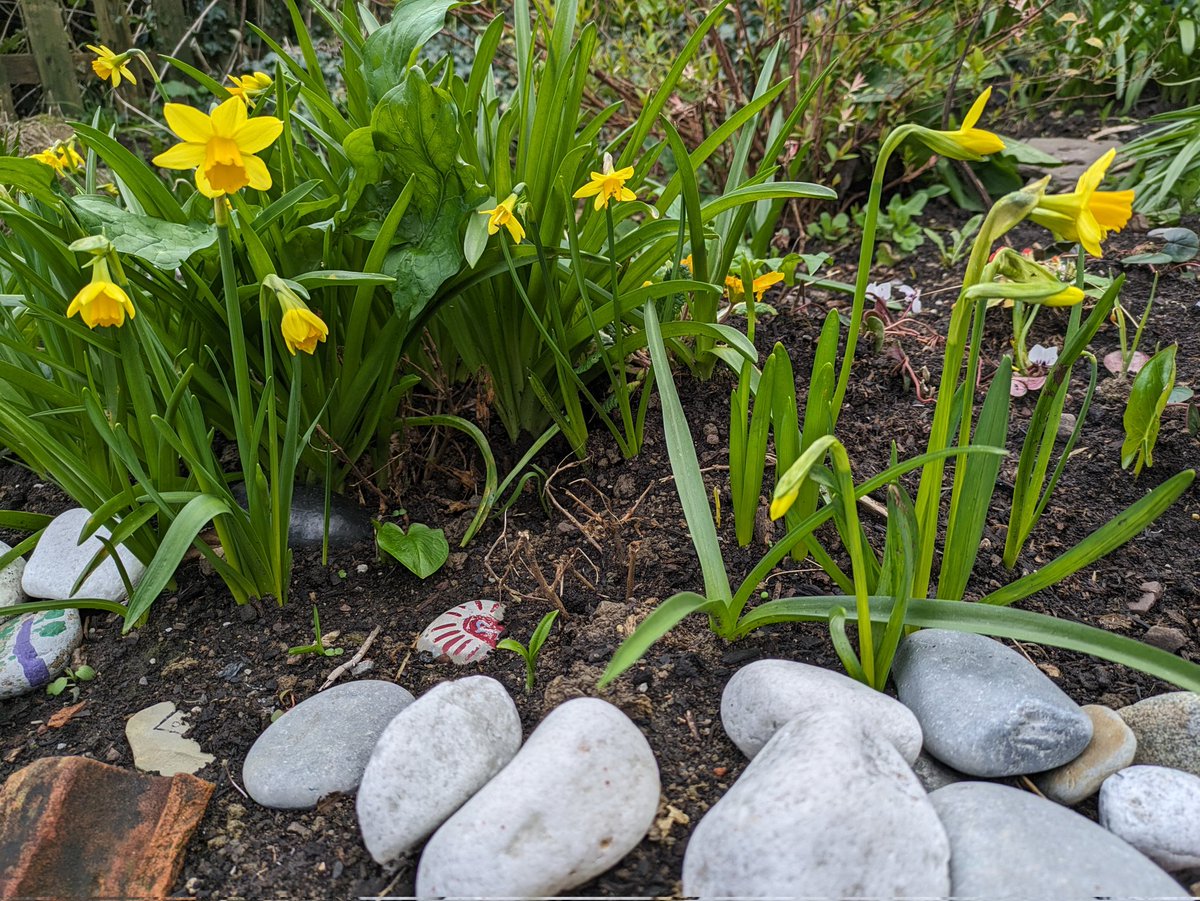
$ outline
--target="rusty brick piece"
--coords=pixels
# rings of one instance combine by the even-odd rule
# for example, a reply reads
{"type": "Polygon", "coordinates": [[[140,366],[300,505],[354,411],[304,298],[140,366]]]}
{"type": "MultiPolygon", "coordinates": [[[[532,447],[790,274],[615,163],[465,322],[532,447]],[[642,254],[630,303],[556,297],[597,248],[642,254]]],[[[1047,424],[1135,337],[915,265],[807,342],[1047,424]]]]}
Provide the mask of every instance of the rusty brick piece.
{"type": "Polygon", "coordinates": [[[165,777],[142,774],[82,757],[52,757],[38,760],[11,775],[0,790],[0,899],[37,898],[73,899],[106,898],[166,899],[181,870],[185,848],[202,817],[214,788],[213,784],[187,774],[165,777]]]}

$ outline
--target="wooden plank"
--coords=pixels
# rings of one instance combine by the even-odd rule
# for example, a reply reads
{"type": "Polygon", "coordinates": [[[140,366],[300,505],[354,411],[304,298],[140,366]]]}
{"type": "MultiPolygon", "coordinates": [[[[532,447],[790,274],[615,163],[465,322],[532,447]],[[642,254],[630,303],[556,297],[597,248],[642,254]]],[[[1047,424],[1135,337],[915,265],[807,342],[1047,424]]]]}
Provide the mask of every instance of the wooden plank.
{"type": "Polygon", "coordinates": [[[18,0],[29,44],[49,106],[57,106],[63,113],[77,115],[82,112],[82,99],[74,65],[74,58],[60,10],[55,0],[18,0]]]}

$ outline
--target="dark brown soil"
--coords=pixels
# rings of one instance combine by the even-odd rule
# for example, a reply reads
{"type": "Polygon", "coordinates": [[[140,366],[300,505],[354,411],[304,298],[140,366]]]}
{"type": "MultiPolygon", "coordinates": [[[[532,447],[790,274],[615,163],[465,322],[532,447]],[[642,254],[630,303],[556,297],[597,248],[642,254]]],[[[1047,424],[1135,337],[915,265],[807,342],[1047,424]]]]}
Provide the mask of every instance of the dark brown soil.
{"type": "MultiPolygon", "coordinates": [[[[440,680],[480,672],[499,678],[515,696],[527,735],[553,705],[589,693],[618,643],[658,601],[684,589],[701,590],[701,578],[674,490],[655,404],[648,422],[645,451],[634,461],[620,460],[605,434],[594,435],[588,460],[576,464],[559,447],[539,460],[552,476],[548,516],[531,489],[507,515],[495,515],[467,549],[455,551],[447,567],[424,583],[365,546],[339,554],[325,567],[316,554],[297,556],[290,605],[234,607],[219,580],[188,564],[142,628],[124,637],[115,617],[91,614],[81,656],[99,675],[81,689],[88,706],[65,726],[49,731],[45,721],[71,700],[36,693],[0,704],[0,777],[48,754],[83,754],[122,766],[133,766],[123,726],[132,713],[166,699],[189,712],[193,738],[217,760],[198,774],[217,783],[214,799],[190,847],[176,893],[204,897],[336,898],[411,893],[416,856],[389,870],[372,863],[359,838],[352,796],[326,798],[314,811],[271,811],[250,802],[240,788],[241,761],[272,715],[311,695],[343,658],[288,657],[287,648],[309,640],[312,602],[319,605],[323,627],[349,655],[377,625],[368,677],[394,679],[418,695],[440,680]],[[559,619],[540,658],[534,692],[524,694],[522,662],[502,651],[471,667],[437,666],[411,651],[417,632],[440,611],[474,597],[499,597],[508,604],[508,633],[524,641],[550,604],[530,569],[537,566],[571,613],[559,619]]],[[[719,642],[696,616],[680,626],[602,696],[623,708],[646,734],[662,768],[663,804],[651,833],[620,865],[574,893],[604,897],[678,894],[682,855],[691,828],[741,772],[745,762],[720,728],[721,689],[736,667],[759,657],[784,657],[836,668],[824,626],[772,626],[731,647],[719,642]]],[[[1188,641],[1178,653],[1200,662],[1199,491],[1193,487],[1147,533],[1024,606],[1141,638],[1154,625],[1180,630],[1188,641]],[[1134,614],[1126,606],[1150,579],[1165,585],[1165,596],[1148,613],[1134,614]]],[[[1106,377],[1067,475],[1018,565],[1023,573],[1061,552],[1175,472],[1197,466],[1200,444],[1186,432],[1182,407],[1168,409],[1151,468],[1136,479],[1119,467],[1125,389],[1106,377]]],[[[893,357],[871,355],[864,341],[839,429],[859,479],[883,469],[893,440],[902,458],[922,452],[932,412],[896,372],[893,357]]],[[[1021,649],[1077,701],[1120,706],[1173,687],[1115,665],[1052,649],[1024,645],[1021,649]]],[[[901,263],[895,276],[923,289],[925,310],[901,346],[929,393],[941,366],[939,340],[955,290],[937,259],[919,255],[901,263]]],[[[1143,346],[1179,341],[1179,382],[1200,386],[1200,310],[1191,273],[1172,271],[1163,276],[1143,346]]],[[[725,470],[730,376],[721,371],[707,384],[690,382],[683,394],[707,480],[729,497],[725,470]]],[[[781,315],[759,322],[760,349],[779,339],[788,347],[803,382],[828,297],[797,297],[779,302],[781,315]]],[[[1005,463],[968,598],[1016,578],[1000,564],[1013,460],[1005,463]]],[[[403,499],[411,519],[445,527],[452,539],[462,534],[471,512],[449,512],[462,489],[431,479],[403,499]]],[[[0,507],[55,511],[69,506],[64,497],[14,465],[0,469],[0,507]]],[[[828,578],[811,564],[781,566],[760,588],[769,598],[834,592],[828,578]]],[[[763,548],[737,549],[728,515],[719,529],[732,579],[745,575],[763,548]]],[[[983,378],[988,379],[1009,338],[1007,319],[997,309],[990,315],[983,378]]],[[[1130,269],[1125,301],[1139,313],[1151,284],[1148,270],[1130,269]]],[[[1036,396],[1016,400],[1010,447],[1018,447],[1036,396]]],[[[1065,312],[1042,315],[1035,339],[1047,343],[1064,328],[1065,312]]],[[[1129,251],[1139,236],[1127,233],[1109,243],[1114,258],[1129,251]]],[[[1098,356],[1116,347],[1115,328],[1108,327],[1095,340],[1098,356]]],[[[1082,386],[1076,386],[1067,409],[1077,409],[1082,386]]]]}

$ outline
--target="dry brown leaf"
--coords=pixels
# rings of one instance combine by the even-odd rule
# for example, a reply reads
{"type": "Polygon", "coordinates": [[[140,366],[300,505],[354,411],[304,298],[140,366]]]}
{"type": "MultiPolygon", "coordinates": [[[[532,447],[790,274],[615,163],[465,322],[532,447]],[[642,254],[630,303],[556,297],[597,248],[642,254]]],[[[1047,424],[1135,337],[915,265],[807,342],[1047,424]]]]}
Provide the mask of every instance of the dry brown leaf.
{"type": "Polygon", "coordinates": [[[63,708],[57,711],[48,718],[46,725],[48,729],[57,729],[61,728],[71,721],[76,715],[80,713],[87,704],[85,700],[63,708]]]}

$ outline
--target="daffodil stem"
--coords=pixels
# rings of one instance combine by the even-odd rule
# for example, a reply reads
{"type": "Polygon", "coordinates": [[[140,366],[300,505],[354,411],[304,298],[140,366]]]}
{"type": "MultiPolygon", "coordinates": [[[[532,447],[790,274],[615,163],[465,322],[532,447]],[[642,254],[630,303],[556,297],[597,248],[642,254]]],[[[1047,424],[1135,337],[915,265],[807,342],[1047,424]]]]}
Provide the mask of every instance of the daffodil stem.
{"type": "Polygon", "coordinates": [[[844,354],[831,404],[831,425],[836,424],[847,389],[853,364],[865,306],[866,289],[869,282],[874,255],[876,232],[883,186],[887,164],[892,154],[914,130],[914,126],[905,124],[894,129],[885,140],[881,148],[874,170],[867,203],[864,209],[864,219],[857,273],[844,354]]]}
{"type": "Polygon", "coordinates": [[[614,338],[616,356],[614,389],[617,393],[626,439],[632,446],[632,453],[638,453],[638,436],[634,427],[631,407],[629,401],[629,391],[625,368],[626,362],[623,317],[620,303],[616,251],[615,225],[611,205],[606,203],[605,208],[609,254],[610,286],[612,299],[614,338]]]}
{"type": "Polygon", "coordinates": [[[249,379],[241,306],[238,296],[237,281],[230,230],[230,214],[226,199],[221,196],[214,201],[214,217],[217,233],[226,311],[226,318],[233,362],[237,409],[235,424],[235,434],[239,455],[247,481],[252,478],[252,465],[256,457],[256,448],[249,447],[249,439],[254,420],[251,403],[249,379]]]}
{"type": "Polygon", "coordinates": [[[835,440],[830,446],[830,456],[839,489],[846,529],[844,541],[851,558],[858,628],[859,655],[866,684],[881,690],[883,686],[875,684],[875,653],[866,577],[866,553],[862,530],[857,513],[857,501],[848,454],[841,442],[835,440]]]}

